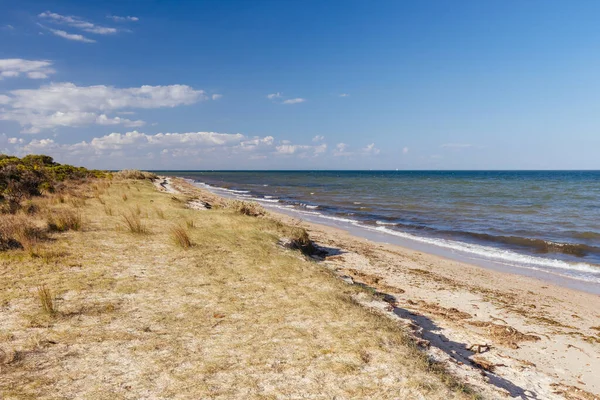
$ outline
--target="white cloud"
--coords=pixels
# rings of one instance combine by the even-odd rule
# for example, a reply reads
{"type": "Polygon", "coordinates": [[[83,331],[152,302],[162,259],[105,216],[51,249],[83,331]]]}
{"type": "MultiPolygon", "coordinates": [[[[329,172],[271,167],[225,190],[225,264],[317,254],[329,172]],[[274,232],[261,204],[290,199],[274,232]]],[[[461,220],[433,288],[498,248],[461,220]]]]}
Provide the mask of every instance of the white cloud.
{"type": "Polygon", "coordinates": [[[380,153],[380,149],[379,149],[375,147],[375,143],[371,143],[361,150],[366,154],[372,155],[376,155],[380,153]]]}
{"type": "Polygon", "coordinates": [[[64,38],[68,40],[77,41],[87,43],[95,43],[96,41],[92,39],[90,39],[80,34],[71,34],[66,32],[66,31],[49,28],[48,28],[50,32],[57,36],[64,38]]]}
{"type": "Polygon", "coordinates": [[[283,101],[283,104],[296,104],[301,103],[306,101],[306,99],[302,98],[294,98],[292,99],[288,99],[283,101]]]}
{"type": "Polygon", "coordinates": [[[318,135],[314,136],[312,140],[313,142],[317,142],[325,140],[325,137],[321,135],[318,135]]]}
{"type": "Polygon", "coordinates": [[[339,94],[339,97],[349,97],[350,95],[346,93],[343,93],[339,94]]]}
{"type": "Polygon", "coordinates": [[[223,97],[223,95],[221,94],[214,94],[211,96],[212,100],[217,100],[223,97]]]}
{"type": "Polygon", "coordinates": [[[134,16],[122,16],[108,15],[107,18],[111,19],[116,22],[129,22],[127,21],[135,22],[139,21],[139,18],[134,16]]]}
{"type": "Polygon", "coordinates": [[[56,72],[55,70],[51,68],[52,62],[44,60],[6,59],[0,59],[0,79],[10,77],[17,77],[22,74],[32,79],[43,79],[56,72]]]}
{"type": "Polygon", "coordinates": [[[333,156],[337,156],[335,157],[342,156],[348,156],[353,154],[346,149],[348,149],[348,145],[344,143],[338,143],[333,151],[333,156]]]}
{"type": "Polygon", "coordinates": [[[6,30],[11,31],[15,29],[14,26],[13,26],[9,24],[2,26],[2,29],[6,30]]]}
{"type": "Polygon", "coordinates": [[[404,147],[402,150],[403,155],[404,154],[408,154],[409,150],[409,149],[408,147],[404,147]]]}
{"type": "Polygon", "coordinates": [[[138,120],[134,121],[118,117],[109,117],[106,113],[134,108],[151,109],[193,104],[198,101],[209,99],[204,91],[194,89],[185,85],[153,86],[145,86],[130,88],[118,88],[102,85],[83,87],[70,83],[54,83],[35,89],[23,89],[10,91],[8,96],[0,95],[0,103],[8,106],[9,108],[0,109],[0,120],[10,120],[18,122],[24,128],[23,133],[38,133],[42,130],[49,129],[59,126],[81,126],[93,124],[106,125],[113,125],[120,124],[125,126],[134,127],[142,126],[145,122],[138,120]]]}
{"type": "Polygon", "coordinates": [[[65,25],[82,30],[86,32],[103,35],[112,34],[118,33],[116,28],[100,26],[84,20],[79,17],[73,16],[65,16],[55,13],[48,11],[41,13],[37,16],[47,21],[65,25]]]}
{"type": "Polygon", "coordinates": [[[29,153],[45,153],[65,162],[82,163],[88,165],[95,160],[108,164],[116,162],[122,164],[129,160],[144,160],[168,157],[169,162],[195,166],[199,160],[210,159],[214,161],[221,161],[228,158],[236,159],[257,160],[273,157],[315,158],[326,152],[327,144],[314,145],[276,144],[272,136],[258,137],[248,137],[239,133],[234,134],[209,132],[167,133],[148,134],[134,130],[126,133],[114,133],[73,144],[59,144],[53,138],[34,139],[26,143],[23,139],[16,139],[5,137],[2,141],[12,146],[11,153],[22,155],[29,153]]]}
{"type": "Polygon", "coordinates": [[[276,93],[269,94],[268,93],[267,98],[272,100],[277,98],[281,98],[282,96],[280,92],[278,92],[276,93]]]}

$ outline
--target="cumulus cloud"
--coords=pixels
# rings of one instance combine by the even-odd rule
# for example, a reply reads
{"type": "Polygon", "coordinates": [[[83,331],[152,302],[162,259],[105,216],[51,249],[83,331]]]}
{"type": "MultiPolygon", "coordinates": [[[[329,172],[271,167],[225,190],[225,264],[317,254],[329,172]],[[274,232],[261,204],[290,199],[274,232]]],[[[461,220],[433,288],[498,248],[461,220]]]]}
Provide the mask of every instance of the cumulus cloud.
{"type": "Polygon", "coordinates": [[[319,142],[325,140],[325,137],[321,135],[317,135],[313,137],[312,141],[315,142],[319,142]]]}
{"type": "Polygon", "coordinates": [[[49,129],[59,126],[82,126],[91,124],[108,125],[121,124],[125,126],[134,127],[142,126],[144,122],[139,120],[135,121],[118,117],[109,117],[107,113],[135,108],[148,109],[170,107],[193,104],[198,101],[209,99],[204,91],[194,89],[186,85],[152,86],[145,86],[130,88],[117,88],[110,86],[100,85],[83,87],[70,83],[52,83],[36,89],[23,89],[10,91],[8,96],[0,94],[0,103],[9,106],[0,110],[0,120],[9,120],[18,122],[23,128],[23,133],[38,133],[42,130],[49,129]]]}
{"type": "Polygon", "coordinates": [[[109,15],[106,17],[116,22],[127,22],[132,21],[130,22],[135,22],[139,21],[139,18],[134,16],[121,16],[109,15]]]}
{"type": "Polygon", "coordinates": [[[302,98],[294,98],[292,99],[288,99],[283,101],[283,104],[296,104],[301,103],[306,101],[306,99],[302,98]]]}
{"type": "Polygon", "coordinates": [[[57,72],[51,68],[52,62],[44,60],[7,59],[0,59],[0,79],[12,77],[17,77],[24,75],[31,79],[45,79],[49,75],[57,72]]]}
{"type": "Polygon", "coordinates": [[[339,94],[339,97],[347,97],[351,96],[347,93],[343,93],[339,94]]]}
{"type": "Polygon", "coordinates": [[[268,93],[267,98],[272,100],[274,99],[281,98],[282,96],[280,92],[278,92],[276,93],[269,94],[268,93]]]}
{"type": "Polygon", "coordinates": [[[77,143],[67,144],[59,144],[53,138],[35,139],[26,142],[22,139],[8,138],[5,134],[2,142],[13,148],[9,152],[20,155],[31,153],[44,153],[61,160],[89,165],[92,161],[108,162],[112,156],[114,162],[123,162],[127,160],[143,160],[162,158],[168,162],[192,165],[200,160],[212,160],[216,163],[228,158],[239,160],[253,160],[276,157],[314,158],[326,153],[327,144],[307,145],[277,143],[272,136],[259,136],[251,137],[238,133],[233,134],[212,132],[167,133],[148,134],[135,130],[124,133],[113,133],[77,143]]]}
{"type": "Polygon", "coordinates": [[[85,20],[79,17],[73,16],[66,16],[55,13],[48,11],[45,12],[38,14],[38,17],[47,21],[59,24],[63,24],[68,26],[82,30],[86,32],[103,35],[112,34],[117,33],[117,29],[110,27],[100,26],[85,20]]]}
{"type": "Polygon", "coordinates": [[[223,95],[221,94],[212,94],[212,97],[211,95],[212,100],[217,100],[223,97],[223,95]]]}
{"type": "Polygon", "coordinates": [[[77,41],[85,43],[95,43],[96,41],[92,39],[86,37],[80,34],[71,34],[63,30],[48,28],[49,31],[55,35],[72,41],[77,41]]]}

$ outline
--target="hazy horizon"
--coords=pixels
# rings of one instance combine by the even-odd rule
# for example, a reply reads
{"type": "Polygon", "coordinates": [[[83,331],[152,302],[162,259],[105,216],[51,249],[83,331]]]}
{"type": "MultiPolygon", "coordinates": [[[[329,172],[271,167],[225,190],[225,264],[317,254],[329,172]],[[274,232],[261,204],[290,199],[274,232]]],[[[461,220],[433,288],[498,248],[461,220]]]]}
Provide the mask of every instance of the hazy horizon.
{"type": "Polygon", "coordinates": [[[120,1],[94,2],[22,0],[18,4],[0,3],[0,153],[16,154],[41,153],[53,156],[57,161],[101,169],[214,170],[599,170],[600,124],[597,117],[600,28],[596,20],[600,2],[448,2],[342,1],[317,2],[240,1],[171,3],[120,1]]]}

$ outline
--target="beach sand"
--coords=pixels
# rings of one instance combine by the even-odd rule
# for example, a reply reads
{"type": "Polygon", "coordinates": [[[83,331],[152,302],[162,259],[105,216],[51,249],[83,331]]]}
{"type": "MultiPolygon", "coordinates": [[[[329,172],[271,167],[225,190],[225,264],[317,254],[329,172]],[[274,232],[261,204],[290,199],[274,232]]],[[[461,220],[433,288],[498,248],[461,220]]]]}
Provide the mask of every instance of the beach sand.
{"type": "MultiPolygon", "coordinates": [[[[311,238],[325,253],[314,261],[333,271],[350,284],[364,285],[380,293],[385,302],[363,301],[364,305],[396,319],[411,329],[424,350],[433,358],[444,363],[450,371],[490,396],[535,399],[594,399],[600,397],[600,296],[561,287],[538,279],[495,271],[394,245],[372,242],[339,229],[299,220],[283,214],[271,213],[286,223],[306,228],[311,238]]],[[[177,178],[168,178],[167,189],[192,194],[209,203],[218,203],[226,200],[177,178]]]]}

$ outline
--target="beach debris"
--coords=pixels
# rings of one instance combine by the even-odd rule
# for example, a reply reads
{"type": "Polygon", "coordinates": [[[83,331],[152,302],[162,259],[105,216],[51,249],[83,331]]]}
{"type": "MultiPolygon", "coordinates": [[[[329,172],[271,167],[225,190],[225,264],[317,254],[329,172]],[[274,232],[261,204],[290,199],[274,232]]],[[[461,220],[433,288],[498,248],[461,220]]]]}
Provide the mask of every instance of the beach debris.
{"type": "Polygon", "coordinates": [[[551,386],[554,391],[553,393],[564,396],[567,400],[600,400],[600,397],[577,387],[563,384],[552,383],[551,386]]]}
{"type": "Polygon", "coordinates": [[[471,360],[472,364],[481,369],[488,372],[494,372],[497,366],[498,367],[506,367],[506,365],[504,364],[499,364],[493,363],[493,362],[482,357],[473,357],[471,360]]]}
{"type": "Polygon", "coordinates": [[[487,344],[473,344],[471,345],[466,347],[467,350],[472,351],[479,354],[486,352],[490,350],[491,346],[487,344]]]}
{"type": "Polygon", "coordinates": [[[354,284],[353,278],[351,276],[347,275],[340,275],[340,277],[345,283],[350,284],[354,284]]]}
{"type": "Polygon", "coordinates": [[[212,208],[212,205],[208,203],[198,199],[193,199],[187,202],[187,207],[191,209],[198,210],[208,210],[212,208]]]}
{"type": "Polygon", "coordinates": [[[498,344],[506,346],[513,349],[519,349],[519,342],[530,341],[537,341],[542,340],[538,335],[526,334],[520,332],[516,329],[508,325],[501,325],[490,322],[478,321],[470,321],[469,324],[476,327],[485,328],[492,340],[498,344]]]}

